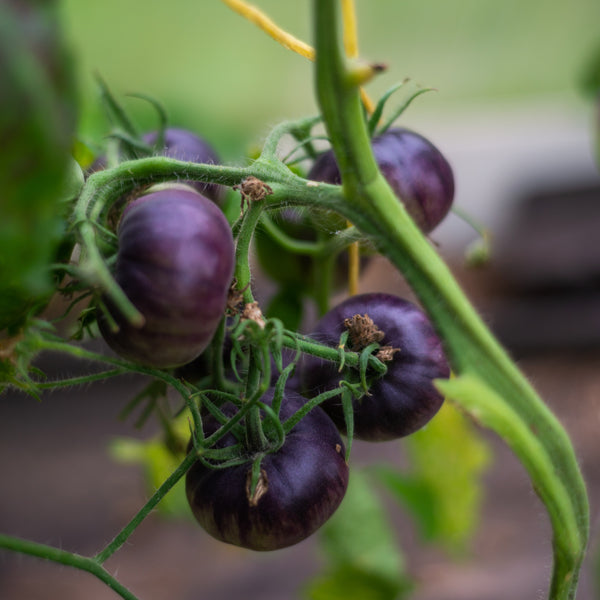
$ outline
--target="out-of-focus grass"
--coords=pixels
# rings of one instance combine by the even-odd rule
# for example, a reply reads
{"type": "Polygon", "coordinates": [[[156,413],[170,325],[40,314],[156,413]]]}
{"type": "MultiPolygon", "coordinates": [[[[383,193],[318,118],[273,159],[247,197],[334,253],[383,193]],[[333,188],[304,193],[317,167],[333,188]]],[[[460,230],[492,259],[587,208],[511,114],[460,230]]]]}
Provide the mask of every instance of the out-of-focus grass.
{"type": "MultiPolygon", "coordinates": [[[[198,130],[215,143],[225,156],[236,153],[241,141],[256,140],[280,119],[315,113],[310,63],[285,50],[217,0],[62,0],[67,31],[79,60],[83,106],[81,129],[89,137],[103,131],[96,102],[92,71],[98,70],[118,95],[136,91],[152,95],[165,103],[172,121],[198,130]]],[[[578,78],[597,41],[600,6],[597,0],[526,0],[356,0],[362,55],[389,64],[389,71],[368,87],[373,97],[407,76],[440,92],[421,97],[415,110],[438,112],[451,105],[551,93],[577,97],[578,78]]],[[[310,43],[311,39],[309,1],[255,0],[276,22],[310,43]]],[[[143,126],[152,126],[152,113],[139,99],[126,102],[138,115],[143,126]]]]}

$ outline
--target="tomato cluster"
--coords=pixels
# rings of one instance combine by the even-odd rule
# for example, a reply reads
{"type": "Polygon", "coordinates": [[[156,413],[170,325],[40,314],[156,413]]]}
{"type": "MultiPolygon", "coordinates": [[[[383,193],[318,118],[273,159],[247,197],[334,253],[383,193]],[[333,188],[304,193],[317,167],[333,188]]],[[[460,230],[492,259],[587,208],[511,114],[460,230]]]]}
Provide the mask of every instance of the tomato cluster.
{"type": "MultiPolygon", "coordinates": [[[[324,314],[309,336],[296,336],[300,352],[272,344],[269,329],[276,320],[254,316],[233,279],[236,260],[236,242],[222,208],[223,188],[210,184],[182,181],[153,186],[125,199],[116,227],[118,243],[112,270],[113,278],[144,319],[141,325],[129,321],[107,293],[99,299],[97,313],[98,328],[109,346],[122,357],[147,367],[165,369],[191,386],[204,379],[224,384],[215,403],[199,390],[201,429],[194,431],[188,450],[197,452],[197,459],[185,477],[187,496],[192,512],[202,527],[216,539],[255,550],[273,550],[295,544],[313,533],[333,514],[345,495],[349,472],[343,436],[379,442],[405,436],[426,425],[443,403],[433,381],[450,376],[441,341],[425,313],[413,303],[387,293],[354,295],[324,314]],[[331,349],[360,358],[349,365],[331,358],[331,349]],[[222,322],[227,333],[214,343],[215,333],[222,322]],[[312,351],[299,343],[308,340],[320,350],[312,351]],[[212,371],[219,362],[223,367],[218,377],[212,371]]],[[[452,171],[441,153],[420,135],[398,128],[373,138],[373,152],[384,176],[423,232],[430,232],[448,212],[454,195],[452,171]]],[[[300,296],[304,287],[314,285],[314,257],[281,253],[277,239],[255,236],[257,256],[265,274],[300,296]]],[[[334,235],[341,217],[318,211],[286,209],[272,221],[292,240],[312,243],[334,235]]],[[[141,138],[159,154],[189,161],[217,163],[217,156],[203,140],[184,130],[170,129],[141,138]]],[[[329,151],[319,155],[307,177],[315,181],[341,182],[334,155],[329,151]]],[[[336,269],[344,273],[345,265],[339,258],[336,269]]]]}

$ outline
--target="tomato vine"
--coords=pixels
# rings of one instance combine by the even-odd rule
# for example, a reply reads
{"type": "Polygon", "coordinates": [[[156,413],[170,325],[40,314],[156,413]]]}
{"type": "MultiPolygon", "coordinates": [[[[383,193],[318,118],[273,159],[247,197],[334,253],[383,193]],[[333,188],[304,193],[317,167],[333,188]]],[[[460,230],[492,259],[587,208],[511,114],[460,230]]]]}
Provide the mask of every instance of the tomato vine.
{"type": "MultiPolygon", "coordinates": [[[[241,466],[248,471],[247,500],[255,507],[269,484],[261,465],[281,453],[305,420],[321,414],[317,407],[334,399],[342,404],[347,440],[343,464],[338,462],[342,444],[331,453],[338,464],[335,499],[328,498],[327,510],[335,511],[347,487],[347,467],[354,430],[353,400],[369,393],[368,375],[376,380],[387,374],[386,360],[377,357],[381,339],[349,350],[345,333],[335,348],[287,328],[279,319],[264,317],[254,298],[250,249],[257,228],[265,227],[284,249],[319,260],[325,276],[317,300],[321,313],[328,310],[331,259],[341,250],[353,245],[352,273],[356,268],[358,241],[367,241],[402,273],[422,304],[444,346],[455,377],[435,379],[437,390],[503,438],[527,468],[535,489],[547,508],[553,530],[554,567],[549,596],[550,600],[573,600],[588,539],[589,511],[586,490],[573,450],[565,431],[474,310],[450,272],[385,180],[370,145],[384,103],[373,106],[360,86],[381,71],[381,65],[359,63],[351,3],[344,3],[347,52],[339,34],[338,0],[315,0],[313,4],[315,50],[281,34],[273,23],[252,13],[261,26],[315,62],[315,91],[321,115],[280,124],[270,132],[257,159],[249,166],[239,167],[189,162],[163,156],[127,159],[90,174],[73,205],[68,234],[76,238],[79,255],[75,263],[56,268],[71,278],[79,299],[92,297],[100,311],[109,303],[130,326],[142,329],[148,320],[114,278],[116,234],[109,217],[111,208],[130,194],[137,195],[152,185],[179,180],[217,184],[241,192],[241,211],[231,227],[235,244],[234,301],[223,307],[223,316],[209,348],[210,373],[199,383],[177,376],[175,372],[92,352],[57,336],[47,322],[33,316],[25,328],[1,347],[3,383],[37,394],[46,389],[79,385],[132,372],[146,375],[177,391],[192,421],[189,448],[179,465],[110,543],[90,558],[11,536],[0,535],[1,548],[44,558],[92,573],[126,600],[136,598],[102,567],[177,482],[187,475],[192,505],[197,482],[190,483],[189,473],[227,472],[241,466]],[[341,186],[313,181],[296,174],[279,156],[280,141],[292,135],[310,158],[315,156],[313,129],[322,122],[341,172],[341,186]],[[275,210],[293,207],[334,211],[351,225],[331,237],[306,242],[287,235],[270,216],[275,210]],[[341,373],[338,386],[308,398],[290,414],[285,399],[294,369],[303,354],[333,363],[341,373]],[[109,365],[99,373],[54,381],[43,380],[30,364],[40,351],[51,351],[109,365]],[[295,356],[290,362],[283,359],[285,350],[295,356]],[[345,369],[354,369],[354,378],[347,378],[345,369]],[[372,116],[365,119],[365,105],[372,116]]],[[[146,152],[133,127],[127,127],[112,140],[146,152]]],[[[268,549],[272,540],[256,539],[240,526],[239,536],[250,547],[268,549]]],[[[246,3],[226,0],[229,5],[250,17],[246,3]]],[[[104,95],[114,111],[120,112],[104,85],[104,95]]],[[[215,525],[196,505],[199,521],[215,525]]],[[[232,540],[216,527],[215,537],[232,540]]],[[[164,140],[164,123],[157,140],[164,140]]],[[[289,542],[276,539],[277,548],[289,542]]],[[[303,539],[294,531],[293,542],[303,539]]]]}

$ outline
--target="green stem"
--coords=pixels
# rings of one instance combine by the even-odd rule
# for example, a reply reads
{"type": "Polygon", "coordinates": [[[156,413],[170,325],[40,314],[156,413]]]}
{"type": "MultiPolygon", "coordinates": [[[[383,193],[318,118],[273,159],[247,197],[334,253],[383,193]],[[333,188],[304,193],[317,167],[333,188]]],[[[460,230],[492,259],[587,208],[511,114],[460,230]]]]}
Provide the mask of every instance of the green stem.
{"type": "Polygon", "coordinates": [[[102,564],[122,546],[137,527],[156,506],[162,499],[185,474],[194,463],[197,458],[195,452],[190,452],[176,469],[163,483],[153,495],[132,519],[104,549],[95,555],[94,559],[98,564],[102,564]]]}
{"type": "MultiPolygon", "coordinates": [[[[282,340],[282,345],[287,348],[294,350],[299,350],[303,353],[318,357],[319,358],[339,364],[341,359],[341,353],[345,365],[355,368],[359,367],[360,361],[360,354],[355,352],[345,351],[341,351],[340,348],[334,348],[319,343],[305,336],[288,331],[285,331],[282,340]]],[[[374,373],[380,375],[384,375],[387,370],[387,366],[371,354],[368,359],[368,367],[374,373]]]]}
{"type": "Polygon", "coordinates": [[[89,375],[69,378],[53,381],[34,382],[38,389],[52,389],[60,387],[69,387],[77,385],[81,385],[97,381],[116,376],[123,375],[129,372],[129,370],[124,368],[116,368],[89,375]]]}
{"type": "Polygon", "coordinates": [[[586,490],[571,443],[564,430],[478,316],[446,266],[412,221],[377,168],[371,149],[357,88],[348,87],[337,25],[337,0],[315,0],[316,70],[317,95],[342,175],[345,203],[338,210],[362,231],[376,239],[378,248],[402,272],[424,306],[442,337],[454,370],[458,374],[473,373],[510,406],[532,436],[537,436],[542,449],[561,477],[549,479],[542,474],[530,471],[534,486],[546,504],[553,525],[555,565],[550,599],[574,599],[579,570],[586,548],[589,525],[589,511],[586,490]],[[548,498],[564,495],[569,500],[558,507],[548,502],[548,498]],[[565,531],[560,522],[575,524],[576,531],[565,531]]]}
{"type": "Polygon", "coordinates": [[[317,117],[308,117],[293,121],[282,122],[271,130],[264,143],[261,154],[261,158],[266,161],[277,160],[277,151],[279,143],[283,136],[292,133],[297,130],[307,129],[308,130],[321,121],[321,116],[317,117]]]}
{"type": "Polygon", "coordinates": [[[226,335],[226,318],[222,318],[211,343],[211,356],[210,360],[211,368],[211,386],[217,389],[233,391],[236,387],[228,381],[225,376],[225,372],[223,355],[224,343],[226,335]]]}
{"type": "Polygon", "coordinates": [[[329,311],[330,305],[331,291],[333,287],[333,279],[338,253],[331,252],[330,254],[324,255],[314,262],[313,296],[317,306],[319,318],[329,311]]]}
{"type": "Polygon", "coordinates": [[[35,343],[35,350],[40,351],[45,350],[59,352],[71,355],[79,359],[90,360],[113,365],[119,369],[124,371],[137,373],[150,376],[162,381],[176,390],[185,401],[192,414],[194,421],[194,426],[196,431],[201,430],[202,426],[200,418],[192,395],[185,385],[178,379],[166,372],[158,369],[142,366],[114,357],[102,355],[62,341],[49,340],[39,336],[35,343]]]}
{"type": "Polygon", "coordinates": [[[137,600],[136,596],[126,588],[102,567],[101,563],[94,558],[86,557],[44,544],[34,542],[11,536],[0,534],[0,547],[9,550],[51,561],[87,572],[95,576],[125,600],[137,600]]]}
{"type": "Polygon", "coordinates": [[[319,254],[323,249],[321,244],[309,241],[299,240],[285,233],[271,218],[266,212],[261,216],[260,225],[277,244],[287,251],[296,254],[311,256],[319,254]]]}
{"type": "Polygon", "coordinates": [[[251,271],[249,263],[250,247],[252,238],[257,225],[260,219],[264,205],[263,201],[253,201],[244,217],[237,237],[236,252],[236,262],[234,276],[237,282],[237,287],[239,291],[243,290],[243,298],[245,303],[253,303],[254,299],[251,287],[251,271]]]}
{"type": "Polygon", "coordinates": [[[261,371],[259,365],[260,357],[256,354],[260,351],[251,347],[248,373],[245,394],[245,400],[250,406],[245,420],[246,426],[246,436],[248,448],[254,453],[264,451],[269,445],[262,426],[260,409],[258,402],[268,387],[270,378],[261,377],[261,371]]]}

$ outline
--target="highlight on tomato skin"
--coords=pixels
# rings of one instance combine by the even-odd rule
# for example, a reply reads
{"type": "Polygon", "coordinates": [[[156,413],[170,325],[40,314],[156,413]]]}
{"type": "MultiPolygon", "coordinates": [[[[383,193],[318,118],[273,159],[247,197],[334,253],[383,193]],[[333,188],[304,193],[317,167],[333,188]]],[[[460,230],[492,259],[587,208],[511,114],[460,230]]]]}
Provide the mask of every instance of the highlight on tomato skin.
{"type": "MultiPolygon", "coordinates": [[[[393,128],[372,139],[372,148],[375,159],[382,173],[397,197],[401,199],[410,216],[424,233],[429,233],[442,221],[449,211],[453,203],[455,186],[452,168],[441,152],[428,140],[419,134],[405,128],[393,128]]],[[[335,184],[341,184],[341,176],[333,153],[330,149],[319,157],[308,174],[308,179],[335,184]]]]}
{"type": "Polygon", "coordinates": [[[168,186],[135,199],[125,208],[117,230],[119,244],[114,275],[115,279],[129,299],[144,317],[145,323],[141,328],[133,327],[109,301],[105,299],[112,318],[118,324],[118,331],[114,331],[105,315],[99,310],[98,321],[101,333],[111,348],[120,355],[142,365],[160,368],[176,367],[192,361],[208,346],[224,313],[234,267],[234,245],[231,230],[225,216],[215,203],[189,188],[168,186]]]}
{"type": "MultiPolygon", "coordinates": [[[[190,507],[197,521],[211,536],[221,541],[255,551],[271,551],[297,544],[315,532],[332,516],[344,497],[348,484],[349,470],[345,458],[344,444],[334,424],[321,408],[315,407],[287,434],[282,448],[264,456],[261,463],[261,489],[252,499],[248,492],[248,480],[252,462],[223,469],[211,469],[197,461],[186,475],[186,493],[190,507]]],[[[295,392],[286,392],[282,405],[280,417],[283,422],[303,405],[305,400],[295,392]]],[[[205,434],[209,435],[219,427],[213,417],[204,419],[205,434]]],[[[220,447],[232,445],[237,441],[231,433],[216,445],[220,447]]],[[[272,390],[260,399],[267,404],[272,403],[272,390]]],[[[233,414],[233,406],[223,407],[229,414],[233,414]]]]}
{"type": "MultiPolygon", "coordinates": [[[[449,377],[450,369],[442,344],[426,314],[414,304],[394,295],[382,293],[370,293],[350,297],[327,313],[317,324],[311,335],[315,340],[336,348],[343,332],[347,330],[344,322],[356,315],[367,315],[383,334],[378,343],[392,350],[392,358],[386,364],[388,371],[379,378],[370,377],[369,393],[353,400],[354,418],[354,437],[369,441],[385,441],[406,436],[421,428],[437,413],[443,402],[443,397],[434,386],[433,379],[449,377]]],[[[351,378],[359,382],[358,370],[338,372],[336,364],[311,356],[305,356],[300,365],[303,394],[312,396],[339,385],[340,380],[351,378]]],[[[342,432],[347,431],[341,401],[338,397],[326,401],[321,405],[342,432]]],[[[361,351],[350,343],[349,350],[361,351]]]]}

